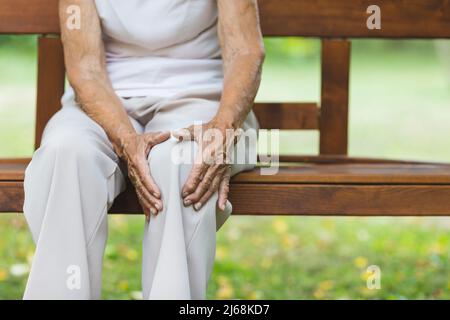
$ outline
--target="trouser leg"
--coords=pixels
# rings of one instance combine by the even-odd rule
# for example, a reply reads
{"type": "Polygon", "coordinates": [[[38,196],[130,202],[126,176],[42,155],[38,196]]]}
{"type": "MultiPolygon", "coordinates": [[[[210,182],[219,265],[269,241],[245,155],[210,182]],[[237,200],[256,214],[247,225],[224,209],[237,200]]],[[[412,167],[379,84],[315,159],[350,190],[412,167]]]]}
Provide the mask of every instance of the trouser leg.
{"type": "Polygon", "coordinates": [[[185,142],[179,143],[169,140],[153,148],[150,154],[149,161],[152,174],[161,191],[165,209],[156,216],[151,217],[145,228],[143,247],[143,267],[142,276],[144,297],[151,299],[205,299],[206,289],[213,265],[215,252],[216,230],[216,209],[217,193],[212,196],[199,211],[194,211],[192,206],[184,207],[181,196],[181,189],[191,169],[191,164],[176,164],[171,157],[172,153],[191,150],[193,142],[185,142]]]}
{"type": "MultiPolygon", "coordinates": [[[[197,146],[195,142],[187,141],[179,143],[171,139],[151,149],[149,160],[150,168],[156,182],[161,189],[165,209],[155,217],[151,218],[145,229],[143,245],[143,264],[142,277],[144,298],[153,299],[204,299],[206,295],[207,284],[210,277],[214,262],[216,238],[216,212],[217,192],[202,207],[197,213],[192,206],[185,207],[182,202],[181,190],[191,170],[193,157],[197,151],[197,146]],[[181,155],[192,155],[191,160],[183,163],[174,160],[174,156],[181,155]]],[[[171,130],[186,127],[196,122],[206,122],[213,118],[218,108],[217,93],[211,92],[209,96],[203,92],[204,98],[198,98],[200,93],[193,93],[189,95],[181,95],[157,104],[153,107],[154,115],[152,119],[145,127],[145,131],[156,131],[171,130]]]]}
{"type": "MultiPolygon", "coordinates": [[[[202,207],[200,211],[194,211],[192,206],[184,207],[181,196],[181,190],[191,170],[193,162],[180,164],[175,161],[173,156],[181,153],[195,155],[197,145],[193,142],[184,142],[178,143],[173,140],[169,140],[151,149],[149,160],[151,172],[162,193],[164,208],[156,217],[152,216],[149,222],[145,227],[143,246],[143,262],[142,273],[143,293],[144,299],[204,299],[206,295],[207,284],[213,268],[215,254],[216,236],[216,230],[225,222],[231,211],[231,206],[228,202],[227,210],[222,212],[216,207],[217,197],[217,191],[202,207]]],[[[208,91],[184,93],[163,101],[155,103],[153,99],[148,99],[153,104],[148,108],[133,108],[135,117],[152,120],[145,126],[145,131],[162,131],[183,128],[195,123],[206,122],[212,119],[216,113],[219,106],[220,93],[213,91],[209,92],[208,91]]],[[[233,174],[253,167],[246,165],[232,166],[233,174]]],[[[144,106],[147,99],[129,100],[130,106],[136,101],[136,105],[144,106]]]]}
{"type": "Polygon", "coordinates": [[[107,236],[107,210],[115,197],[124,187],[124,179],[117,164],[118,160],[104,131],[78,107],[68,106],[60,110],[49,122],[45,130],[41,146],[35,153],[26,171],[24,185],[25,193],[24,212],[36,245],[36,249],[31,270],[24,295],[24,299],[100,299],[102,258],[107,236]]]}

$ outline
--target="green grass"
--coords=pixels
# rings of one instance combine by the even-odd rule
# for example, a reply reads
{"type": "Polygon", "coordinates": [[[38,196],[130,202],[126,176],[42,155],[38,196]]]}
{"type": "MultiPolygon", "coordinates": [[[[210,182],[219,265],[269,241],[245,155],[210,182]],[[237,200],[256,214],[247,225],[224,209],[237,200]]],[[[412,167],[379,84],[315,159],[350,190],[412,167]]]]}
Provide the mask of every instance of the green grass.
{"type": "MultiPolygon", "coordinates": [[[[328,299],[450,299],[450,239],[447,228],[442,227],[442,221],[427,219],[427,223],[420,219],[402,218],[341,218],[291,217],[232,217],[218,234],[216,262],[208,293],[208,298],[221,299],[229,298],[246,299],[328,299]],[[367,268],[371,264],[381,268],[381,290],[369,290],[366,286],[367,268]]],[[[140,217],[113,216],[109,218],[110,234],[104,262],[103,287],[103,297],[110,299],[128,299],[137,297],[140,287],[141,257],[141,241],[144,219],[140,217]]],[[[16,299],[21,297],[25,285],[27,273],[14,274],[14,270],[23,265],[27,269],[33,253],[34,247],[23,217],[9,214],[0,216],[0,297],[4,299],[16,299]]]]}
{"type": "MultiPolygon", "coordinates": [[[[267,299],[349,299],[450,299],[450,220],[443,218],[333,218],[299,217],[232,217],[218,234],[217,258],[212,280],[208,292],[208,298],[267,299]],[[366,267],[374,264],[381,268],[381,290],[368,290],[366,286],[366,267]]],[[[433,48],[422,41],[390,44],[380,43],[373,45],[362,40],[354,42],[351,76],[350,155],[450,161],[450,76],[437,57],[433,48]]],[[[35,54],[4,46],[0,50],[0,156],[30,156],[33,150],[35,54]]],[[[318,101],[320,93],[320,74],[317,53],[318,45],[312,41],[300,43],[299,47],[288,46],[287,53],[276,41],[268,45],[268,55],[258,100],[318,101]],[[301,54],[300,58],[292,56],[292,52],[301,54]]],[[[137,297],[140,289],[140,267],[143,217],[113,216],[110,220],[110,234],[104,262],[104,298],[128,299],[137,297]]],[[[34,247],[23,216],[3,213],[0,217],[0,299],[21,299],[34,247]]],[[[317,153],[317,134],[313,132],[296,132],[292,134],[282,133],[281,152],[317,153]]]]}

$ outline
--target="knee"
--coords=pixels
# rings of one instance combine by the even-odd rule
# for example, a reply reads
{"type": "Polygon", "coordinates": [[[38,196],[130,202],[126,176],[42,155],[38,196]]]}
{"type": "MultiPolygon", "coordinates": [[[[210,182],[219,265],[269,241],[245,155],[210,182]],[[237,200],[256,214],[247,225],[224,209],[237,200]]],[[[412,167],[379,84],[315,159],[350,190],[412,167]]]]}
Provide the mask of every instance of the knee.
{"type": "Polygon", "coordinates": [[[172,140],[167,141],[153,147],[149,155],[148,160],[152,175],[158,184],[158,180],[165,181],[170,180],[171,182],[176,174],[178,181],[185,181],[191,170],[197,150],[197,144],[192,141],[186,141],[180,142],[172,140]]]}
{"type": "Polygon", "coordinates": [[[39,157],[46,158],[57,158],[63,161],[68,165],[72,163],[78,163],[82,162],[87,164],[92,163],[93,157],[98,149],[94,140],[85,133],[72,130],[69,130],[46,137],[41,146],[36,152],[39,157]]]}

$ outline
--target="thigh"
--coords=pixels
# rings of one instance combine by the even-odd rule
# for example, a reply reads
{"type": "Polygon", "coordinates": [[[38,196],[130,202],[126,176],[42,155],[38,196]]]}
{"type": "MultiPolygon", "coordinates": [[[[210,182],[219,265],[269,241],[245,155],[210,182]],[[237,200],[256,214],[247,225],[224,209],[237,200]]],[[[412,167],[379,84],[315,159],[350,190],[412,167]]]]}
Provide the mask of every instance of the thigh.
{"type": "MultiPolygon", "coordinates": [[[[112,145],[108,138],[104,129],[84,112],[80,107],[73,105],[67,105],[62,108],[50,119],[45,128],[42,137],[41,146],[59,142],[63,142],[78,144],[82,144],[87,147],[94,145],[101,147],[112,159],[117,159],[117,157],[113,151],[112,145]]],[[[129,118],[138,134],[143,132],[143,127],[134,119],[130,117],[129,118]]]]}
{"type": "MultiPolygon", "coordinates": [[[[198,94],[196,96],[188,95],[184,95],[176,98],[168,99],[160,103],[155,109],[155,113],[153,118],[144,128],[145,132],[152,132],[159,131],[174,130],[187,127],[194,124],[201,124],[210,121],[216,114],[221,103],[217,100],[211,100],[198,94]]],[[[239,141],[232,150],[231,163],[231,170],[233,175],[246,170],[251,170],[255,165],[257,161],[257,140],[259,124],[252,110],[245,120],[242,128],[244,132],[239,141]]]]}
{"type": "Polygon", "coordinates": [[[161,102],[155,109],[154,115],[151,121],[147,123],[144,129],[147,132],[173,130],[183,128],[195,124],[205,123],[211,120],[217,112],[219,105],[218,101],[192,97],[184,97],[177,99],[172,99],[161,102]]]}

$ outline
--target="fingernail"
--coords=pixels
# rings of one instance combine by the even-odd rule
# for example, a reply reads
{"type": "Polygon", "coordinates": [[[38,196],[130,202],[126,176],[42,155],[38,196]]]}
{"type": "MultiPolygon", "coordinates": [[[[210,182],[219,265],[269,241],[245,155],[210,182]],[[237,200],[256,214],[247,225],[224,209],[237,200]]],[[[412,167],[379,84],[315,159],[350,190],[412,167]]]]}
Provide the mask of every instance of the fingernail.
{"type": "Polygon", "coordinates": [[[185,190],[182,194],[183,197],[186,197],[188,194],[187,190],[186,192],[185,190]]]}
{"type": "Polygon", "coordinates": [[[191,204],[191,200],[189,199],[185,199],[184,201],[184,205],[188,206],[189,205],[191,204]]]}
{"type": "Polygon", "coordinates": [[[155,203],[155,207],[159,210],[161,210],[161,206],[157,203],[155,203]]]}
{"type": "Polygon", "coordinates": [[[150,209],[151,214],[156,215],[157,211],[156,213],[156,210],[153,208],[150,209]]]}
{"type": "Polygon", "coordinates": [[[155,192],[154,192],[153,191],[153,195],[158,198],[161,196],[157,193],[155,192]]]}
{"type": "Polygon", "coordinates": [[[194,207],[197,211],[198,210],[201,208],[202,204],[202,203],[199,202],[195,204],[194,207]]]}

